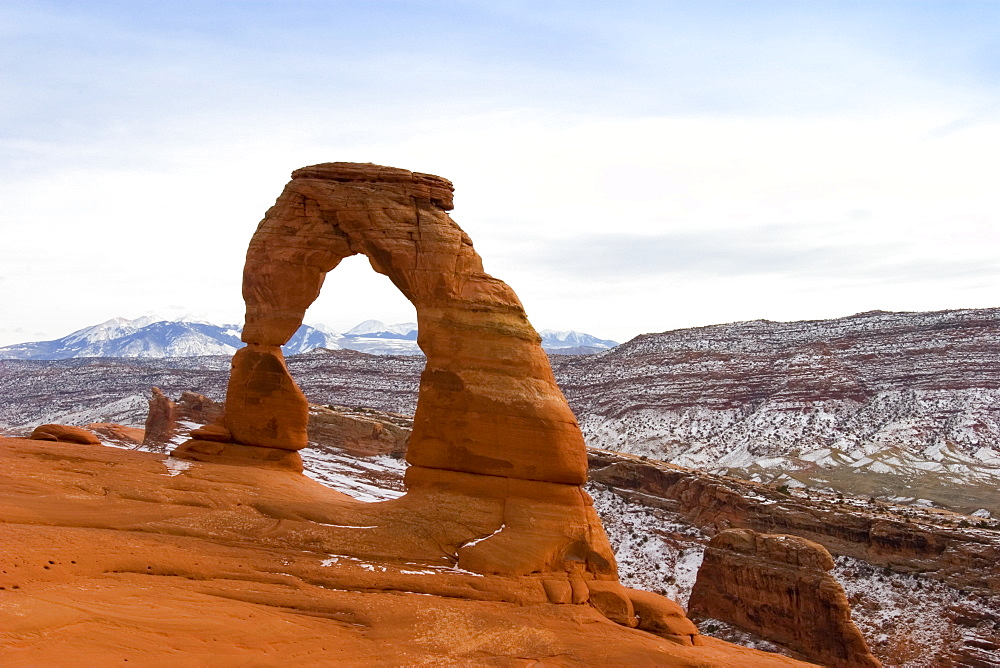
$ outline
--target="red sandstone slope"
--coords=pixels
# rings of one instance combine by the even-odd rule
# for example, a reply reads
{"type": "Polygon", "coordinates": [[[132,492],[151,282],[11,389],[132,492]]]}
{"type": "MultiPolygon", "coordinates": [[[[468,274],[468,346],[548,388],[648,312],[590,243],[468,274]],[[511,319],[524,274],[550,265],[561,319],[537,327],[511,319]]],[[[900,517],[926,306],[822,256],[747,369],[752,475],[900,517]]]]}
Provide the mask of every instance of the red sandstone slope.
{"type": "Polygon", "coordinates": [[[435,541],[399,537],[386,504],[362,504],[293,472],[169,460],[161,455],[94,446],[0,438],[0,652],[5,666],[183,665],[377,665],[461,663],[465,665],[545,665],[787,666],[804,664],[707,639],[702,646],[684,646],[609,621],[590,606],[539,603],[532,579],[480,576],[458,570],[444,559],[435,541]],[[375,548],[384,555],[377,560],[367,555],[375,548]]]}

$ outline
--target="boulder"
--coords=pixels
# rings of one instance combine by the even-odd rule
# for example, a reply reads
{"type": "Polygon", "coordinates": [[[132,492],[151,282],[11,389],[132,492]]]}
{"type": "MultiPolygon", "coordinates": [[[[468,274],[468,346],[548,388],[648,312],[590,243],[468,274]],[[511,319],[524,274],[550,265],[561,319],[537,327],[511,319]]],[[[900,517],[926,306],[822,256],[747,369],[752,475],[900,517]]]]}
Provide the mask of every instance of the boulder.
{"type": "MultiPolygon", "coordinates": [[[[149,408],[145,425],[145,434],[141,443],[147,446],[163,446],[186,434],[191,424],[204,425],[220,420],[223,413],[223,403],[215,401],[201,394],[185,390],[176,401],[169,399],[158,387],[152,387],[149,408]]],[[[205,439],[208,440],[229,440],[228,430],[225,439],[205,439]]]]}
{"type": "Polygon", "coordinates": [[[37,427],[33,430],[29,438],[36,440],[42,440],[94,445],[100,445],[101,443],[98,437],[93,433],[85,429],[73,426],[56,424],[45,424],[37,427]]]}
{"type": "Polygon", "coordinates": [[[145,430],[114,423],[90,423],[85,428],[103,437],[108,440],[124,445],[138,445],[143,442],[145,435],[145,430]]]}
{"type": "Polygon", "coordinates": [[[176,405],[157,387],[152,387],[151,396],[148,402],[148,410],[144,433],[143,445],[161,445],[169,442],[176,432],[177,428],[177,412],[176,405]]]}
{"type": "Polygon", "coordinates": [[[366,457],[385,455],[399,458],[405,454],[412,426],[412,419],[403,415],[370,409],[352,409],[345,406],[325,406],[311,405],[308,426],[308,436],[311,443],[333,446],[355,456],[366,457]]]}

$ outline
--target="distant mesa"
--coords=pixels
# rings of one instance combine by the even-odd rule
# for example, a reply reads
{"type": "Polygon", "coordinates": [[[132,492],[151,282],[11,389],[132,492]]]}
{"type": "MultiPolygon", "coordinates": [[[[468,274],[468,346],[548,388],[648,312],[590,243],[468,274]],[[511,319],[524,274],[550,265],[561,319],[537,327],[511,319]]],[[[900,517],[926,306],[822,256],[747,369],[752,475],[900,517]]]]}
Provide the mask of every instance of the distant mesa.
{"type": "MultiPolygon", "coordinates": [[[[245,345],[240,339],[243,326],[234,324],[219,325],[196,320],[167,320],[152,315],[132,320],[119,317],[81,329],[57,340],[29,342],[0,347],[0,359],[27,359],[50,360],[90,357],[167,358],[233,354],[245,345]]],[[[417,323],[386,324],[377,320],[367,320],[341,334],[321,324],[303,324],[282,348],[285,355],[294,355],[320,348],[333,349],[349,349],[376,355],[423,355],[417,343],[417,323]]],[[[615,341],[599,338],[582,332],[541,330],[542,348],[552,353],[576,355],[598,353],[618,345],[615,341]]]]}

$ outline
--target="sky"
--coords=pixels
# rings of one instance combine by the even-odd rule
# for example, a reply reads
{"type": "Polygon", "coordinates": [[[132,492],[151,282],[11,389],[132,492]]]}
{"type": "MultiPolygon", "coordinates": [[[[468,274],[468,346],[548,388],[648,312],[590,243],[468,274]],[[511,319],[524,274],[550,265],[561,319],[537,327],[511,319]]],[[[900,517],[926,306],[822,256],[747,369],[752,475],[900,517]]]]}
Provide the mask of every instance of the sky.
{"type": "MultiPolygon", "coordinates": [[[[198,317],[221,324],[242,322],[240,280],[247,242],[295,168],[330,161],[372,162],[445,176],[456,184],[454,219],[470,235],[489,272],[514,287],[536,328],[573,329],[620,341],[648,332],[752,319],[793,320],[839,317],[870,310],[910,311],[1000,306],[1000,1],[734,1],[447,0],[3,1],[0,17],[0,344],[55,338],[116,316],[198,317]]],[[[416,320],[411,304],[356,256],[333,271],[305,320],[343,330],[372,317],[389,323],[416,320]]]]}

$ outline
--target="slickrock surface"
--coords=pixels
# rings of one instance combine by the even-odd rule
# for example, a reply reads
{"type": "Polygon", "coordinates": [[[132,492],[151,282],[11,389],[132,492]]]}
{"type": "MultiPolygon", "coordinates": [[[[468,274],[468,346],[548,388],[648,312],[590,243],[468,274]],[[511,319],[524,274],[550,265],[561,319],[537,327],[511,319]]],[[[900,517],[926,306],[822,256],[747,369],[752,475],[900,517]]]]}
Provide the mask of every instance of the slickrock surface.
{"type": "MultiPolygon", "coordinates": [[[[0,655],[5,666],[168,666],[487,665],[510,666],[546,665],[787,666],[804,664],[703,638],[697,647],[613,623],[591,606],[547,603],[551,578],[478,575],[456,567],[449,545],[486,531],[489,501],[442,492],[424,512],[461,503],[463,524],[445,524],[437,536],[409,532],[403,526],[414,510],[398,501],[364,504],[290,471],[175,460],[160,454],[87,445],[0,438],[0,655]]],[[[675,630],[669,608],[654,617],[675,630]]]]}
{"type": "Polygon", "coordinates": [[[582,490],[587,470],[586,448],[578,424],[556,383],[540,340],[511,287],[486,273],[470,239],[446,214],[452,207],[452,183],[440,177],[370,164],[329,163],[298,169],[251,238],[242,280],[247,312],[242,338],[248,345],[234,354],[223,416],[211,429],[197,431],[171,454],[187,459],[303,470],[299,451],[308,444],[309,403],[289,373],[280,347],[300,328],[306,309],[317,297],[326,275],[346,257],[364,253],[375,271],[387,275],[416,308],[419,327],[418,343],[426,356],[407,454],[406,494],[396,505],[413,509],[406,531],[436,535],[461,567],[478,573],[512,575],[555,574],[544,590],[553,603],[590,601],[608,617],[630,627],[638,623],[629,597],[618,583],[614,557],[588,495],[582,490]],[[453,508],[439,502],[441,496],[481,505],[481,524],[470,526],[459,501],[453,508]],[[447,523],[461,523],[474,532],[460,541],[439,532],[447,523]]]}
{"type": "Polygon", "coordinates": [[[882,665],[871,654],[859,630],[851,620],[849,604],[842,588],[830,572],[835,561],[821,545],[795,536],[757,533],[749,530],[736,529],[720,532],[707,546],[690,599],[689,612],[697,617],[718,619],[772,639],[801,653],[809,659],[834,668],[874,668],[882,665]]]}

